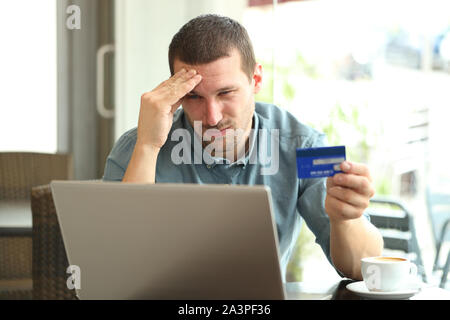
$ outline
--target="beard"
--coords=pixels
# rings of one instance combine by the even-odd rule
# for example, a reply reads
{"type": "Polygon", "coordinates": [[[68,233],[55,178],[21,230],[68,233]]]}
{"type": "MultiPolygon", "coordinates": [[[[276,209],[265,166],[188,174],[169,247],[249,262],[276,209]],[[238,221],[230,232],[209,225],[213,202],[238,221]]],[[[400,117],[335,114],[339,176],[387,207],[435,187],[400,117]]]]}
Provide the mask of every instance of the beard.
{"type": "Polygon", "coordinates": [[[203,132],[202,143],[204,149],[214,157],[227,159],[231,162],[233,162],[240,158],[244,157],[247,148],[249,135],[244,129],[238,128],[236,130],[236,124],[229,122],[225,124],[218,123],[218,125],[207,129],[203,132]],[[226,129],[225,133],[220,131],[226,129]]]}
{"type": "Polygon", "coordinates": [[[218,137],[214,136],[209,139],[211,140],[203,141],[203,148],[207,150],[213,157],[224,158],[229,159],[232,163],[235,159],[236,154],[238,159],[241,155],[237,155],[238,150],[245,150],[238,147],[244,143],[245,143],[244,138],[243,130],[239,129],[237,130],[231,129],[227,131],[226,135],[218,137]]]}

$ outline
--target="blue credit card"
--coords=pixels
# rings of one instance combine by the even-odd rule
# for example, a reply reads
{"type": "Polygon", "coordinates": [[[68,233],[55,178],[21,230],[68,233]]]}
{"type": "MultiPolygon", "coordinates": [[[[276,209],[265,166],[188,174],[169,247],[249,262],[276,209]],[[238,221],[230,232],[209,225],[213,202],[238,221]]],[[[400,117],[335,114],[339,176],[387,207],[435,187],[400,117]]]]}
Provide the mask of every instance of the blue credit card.
{"type": "Polygon", "coordinates": [[[296,148],[298,178],[304,179],[309,178],[316,178],[332,176],[336,173],[341,172],[339,164],[346,160],[345,146],[334,146],[332,147],[300,148],[296,148]]]}

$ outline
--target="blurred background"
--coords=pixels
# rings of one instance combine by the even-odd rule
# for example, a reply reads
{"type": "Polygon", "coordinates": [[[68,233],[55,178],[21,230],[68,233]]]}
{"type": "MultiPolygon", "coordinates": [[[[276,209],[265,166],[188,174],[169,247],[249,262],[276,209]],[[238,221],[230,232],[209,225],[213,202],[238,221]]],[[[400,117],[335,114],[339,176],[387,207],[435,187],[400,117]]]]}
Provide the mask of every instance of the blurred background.
{"type": "MultiPolygon", "coordinates": [[[[421,259],[418,265],[430,283],[439,284],[449,250],[450,232],[444,233],[443,226],[450,213],[450,181],[448,135],[448,118],[450,106],[450,2],[443,0],[205,0],[18,0],[3,1],[0,13],[0,31],[2,44],[0,52],[0,152],[21,151],[72,154],[75,179],[101,179],[106,158],[114,143],[125,131],[137,125],[141,94],[152,89],[170,76],[167,59],[168,46],[172,37],[185,22],[201,13],[215,13],[230,16],[246,26],[253,43],[257,59],[263,66],[263,88],[256,100],[274,103],[288,110],[301,121],[327,134],[330,145],[346,145],[348,159],[370,165],[377,196],[402,204],[401,210],[391,204],[388,209],[394,216],[403,210],[413,222],[412,237],[416,238],[421,259]],[[434,195],[439,195],[443,200],[435,210],[434,195]]],[[[328,263],[307,226],[303,226],[287,275],[289,281],[298,281],[340,277],[328,263]]],[[[450,289],[446,278],[443,287],[450,289]]]]}

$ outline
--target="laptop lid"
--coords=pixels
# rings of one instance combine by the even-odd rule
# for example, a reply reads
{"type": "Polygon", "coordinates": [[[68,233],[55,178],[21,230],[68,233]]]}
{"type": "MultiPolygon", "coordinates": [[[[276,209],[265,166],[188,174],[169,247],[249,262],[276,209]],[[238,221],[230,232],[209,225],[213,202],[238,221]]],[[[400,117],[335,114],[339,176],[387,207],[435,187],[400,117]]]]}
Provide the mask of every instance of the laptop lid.
{"type": "Polygon", "coordinates": [[[51,186],[58,218],[69,262],[80,268],[80,288],[76,291],[79,299],[284,299],[285,295],[280,268],[277,230],[272,210],[270,188],[263,186],[245,186],[178,184],[134,184],[94,181],[52,181],[51,186]]]}

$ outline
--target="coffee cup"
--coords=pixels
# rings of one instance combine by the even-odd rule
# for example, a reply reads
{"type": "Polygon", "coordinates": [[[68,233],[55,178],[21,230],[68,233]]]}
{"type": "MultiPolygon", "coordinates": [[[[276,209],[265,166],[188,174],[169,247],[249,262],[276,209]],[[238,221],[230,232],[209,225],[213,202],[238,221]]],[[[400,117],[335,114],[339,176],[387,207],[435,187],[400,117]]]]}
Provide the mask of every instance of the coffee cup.
{"type": "Polygon", "coordinates": [[[369,257],[361,259],[361,268],[363,279],[367,288],[369,291],[384,292],[389,292],[403,289],[410,283],[411,277],[415,277],[417,274],[417,266],[407,259],[398,257],[379,256],[377,257],[369,257]]]}

